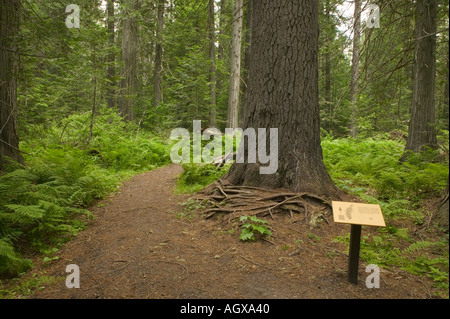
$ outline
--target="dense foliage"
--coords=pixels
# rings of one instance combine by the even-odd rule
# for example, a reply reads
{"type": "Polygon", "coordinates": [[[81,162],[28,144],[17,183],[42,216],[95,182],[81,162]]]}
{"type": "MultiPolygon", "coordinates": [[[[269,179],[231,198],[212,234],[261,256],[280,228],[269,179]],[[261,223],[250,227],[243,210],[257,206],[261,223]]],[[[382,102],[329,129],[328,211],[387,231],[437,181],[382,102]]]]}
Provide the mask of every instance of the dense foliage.
{"type": "MultiPolygon", "coordinates": [[[[32,266],[30,256],[38,251],[44,260],[51,260],[59,246],[82,229],[92,214],[87,208],[99,199],[115,191],[123,180],[141,172],[157,168],[170,162],[170,131],[177,127],[192,128],[192,120],[201,120],[206,127],[211,115],[211,72],[209,2],[205,0],[168,0],[148,1],[126,0],[77,0],[81,13],[81,29],[68,29],[65,24],[67,2],[44,0],[21,1],[19,34],[16,40],[18,47],[17,110],[18,134],[25,165],[11,164],[0,171],[0,277],[16,276],[32,266]],[[162,44],[161,103],[154,106],[156,46],[162,44]],[[136,86],[130,95],[122,86],[128,71],[123,69],[131,46],[134,50],[132,81],[136,86]],[[135,119],[120,117],[120,100],[129,100],[135,119]],[[125,21],[132,21],[135,42],[126,44],[125,21]],[[158,15],[158,2],[164,4],[163,22],[158,15]],[[112,3],[114,16],[108,16],[106,5],[112,3]],[[113,35],[108,28],[108,19],[113,20],[113,35]],[[157,33],[163,23],[162,34],[157,33]],[[109,106],[108,96],[114,104],[109,106]]],[[[431,276],[437,284],[448,289],[448,233],[439,240],[417,240],[405,228],[393,225],[402,219],[419,226],[431,222],[425,202],[441,197],[448,184],[448,118],[449,110],[448,87],[448,0],[438,1],[436,45],[435,124],[440,146],[399,161],[404,150],[411,108],[415,34],[414,4],[406,0],[379,0],[381,29],[362,29],[359,86],[357,94],[357,138],[348,138],[351,110],[349,89],[352,58],[352,12],[348,11],[349,0],[319,0],[319,89],[322,144],[325,164],[336,186],[371,203],[380,204],[390,225],[377,235],[363,240],[362,259],[385,266],[399,265],[412,273],[431,276]],[[432,259],[428,254],[432,248],[440,255],[432,259]],[[402,249],[396,246],[402,240],[402,249]]],[[[230,50],[234,0],[215,0],[215,74],[217,127],[223,131],[226,124],[230,75],[230,50]]],[[[194,192],[215,181],[228,172],[229,164],[219,169],[209,164],[186,164],[177,186],[178,192],[194,192]]],[[[251,43],[251,13],[245,0],[242,39],[241,104],[244,105],[251,43]]],[[[338,238],[344,243],[349,238],[338,238]]]]}
{"type": "Polygon", "coordinates": [[[88,113],[73,115],[45,130],[38,125],[29,126],[30,137],[22,145],[28,166],[20,167],[12,164],[0,177],[0,273],[4,275],[14,275],[23,271],[32,265],[21,252],[31,253],[35,250],[40,251],[46,258],[50,254],[71,235],[76,234],[85,225],[85,218],[80,218],[80,214],[92,218],[92,213],[86,209],[95,199],[99,199],[116,190],[121,181],[140,172],[150,170],[170,162],[169,145],[159,138],[143,132],[136,137],[136,125],[124,122],[118,114],[104,109],[97,117],[95,129],[90,144],[82,143],[90,136],[86,124],[90,117],[88,113]]]}
{"type": "MultiPolygon", "coordinates": [[[[370,236],[364,235],[361,246],[361,258],[369,264],[373,263],[385,267],[396,266],[413,274],[431,277],[444,296],[448,286],[449,261],[448,263],[448,236],[435,240],[424,240],[416,238],[409,230],[407,225],[426,226],[433,213],[423,203],[428,199],[440,196],[447,184],[449,173],[448,132],[444,131],[440,139],[443,147],[439,150],[430,150],[421,154],[413,154],[405,163],[399,161],[404,148],[404,140],[393,137],[389,134],[380,135],[373,138],[356,139],[324,137],[322,143],[325,163],[336,185],[341,189],[351,194],[357,195],[368,203],[380,205],[388,227],[378,229],[375,235],[370,236]],[[406,220],[406,225],[401,227],[401,220],[406,220]]],[[[214,165],[191,165],[184,166],[184,172],[180,178],[177,190],[187,192],[194,192],[213,182],[226,173],[228,166],[218,171],[214,165]]],[[[349,234],[346,238],[339,237],[335,240],[349,245],[349,234]]]]}

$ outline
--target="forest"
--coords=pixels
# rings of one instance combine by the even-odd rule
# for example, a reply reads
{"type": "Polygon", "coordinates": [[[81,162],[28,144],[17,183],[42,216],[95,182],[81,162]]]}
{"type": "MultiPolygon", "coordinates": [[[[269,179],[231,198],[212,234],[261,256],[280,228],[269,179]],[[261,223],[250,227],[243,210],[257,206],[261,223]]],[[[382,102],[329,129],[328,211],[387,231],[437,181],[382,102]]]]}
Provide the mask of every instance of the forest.
{"type": "MultiPolygon", "coordinates": [[[[298,253],[309,260],[321,251],[333,274],[344,283],[349,241],[349,227],[334,225],[330,211],[332,199],[380,205],[387,227],[362,229],[361,264],[375,264],[381,267],[382,284],[393,288],[367,290],[364,285],[365,272],[361,267],[361,282],[347,298],[448,298],[449,260],[448,242],[449,146],[449,0],[441,0],[105,0],[0,0],[0,298],[79,296],[64,286],[66,264],[70,264],[66,246],[96,237],[96,227],[113,207],[124,207],[113,216],[118,220],[100,238],[130,238],[126,243],[113,242],[110,247],[127,247],[145,224],[161,241],[151,262],[156,267],[179,267],[175,274],[186,276],[179,281],[197,280],[189,254],[182,258],[183,245],[190,243],[178,236],[196,233],[204,245],[220,239],[221,247],[198,246],[211,253],[213,262],[228,260],[230,273],[235,267],[261,284],[262,296],[255,285],[248,294],[210,288],[201,291],[208,298],[296,296],[319,299],[337,288],[323,289],[325,295],[301,293],[317,286],[311,282],[327,276],[324,265],[305,263],[318,273],[305,282],[302,291],[280,293],[256,272],[265,269],[272,277],[289,275],[287,269],[298,269],[298,253]],[[208,131],[222,149],[208,160],[196,160],[196,146],[212,152],[204,133],[208,131]],[[174,162],[174,148],[179,139],[174,132],[187,132],[187,161],[174,162]],[[259,135],[252,146],[259,152],[252,162],[251,137],[238,134],[249,127],[259,135]],[[158,218],[168,220],[164,235],[158,235],[158,218]],[[63,286],[57,295],[45,294],[45,287],[52,287],[63,286]],[[161,251],[164,245],[173,245],[180,256],[161,251]],[[136,199],[111,205],[125,194],[136,199]],[[138,220],[144,211],[159,217],[138,220]],[[277,259],[286,258],[285,265],[274,266],[277,259]],[[262,173],[268,165],[270,155],[271,173],[262,173]],[[240,151],[248,158],[239,162],[240,151]],[[163,209],[177,214],[160,214],[163,209]]],[[[139,287],[115,296],[113,289],[88,288],[82,297],[197,298],[205,296],[162,291],[171,285],[144,281],[154,290],[140,293],[139,287]]],[[[128,282],[129,261],[138,258],[114,249],[115,273],[128,282]]],[[[82,285],[88,285],[87,275],[81,270],[82,285]]],[[[79,258],[90,249],[78,248],[79,258]]]]}

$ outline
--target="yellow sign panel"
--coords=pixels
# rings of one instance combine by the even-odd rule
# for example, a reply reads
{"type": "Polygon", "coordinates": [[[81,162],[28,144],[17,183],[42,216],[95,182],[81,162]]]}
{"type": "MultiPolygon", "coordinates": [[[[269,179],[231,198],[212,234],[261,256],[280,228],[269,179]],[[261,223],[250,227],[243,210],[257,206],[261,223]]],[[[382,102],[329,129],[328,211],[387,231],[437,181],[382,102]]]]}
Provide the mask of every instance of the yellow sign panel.
{"type": "Polygon", "coordinates": [[[384,218],[379,205],[336,201],[332,201],[332,206],[333,212],[334,222],[339,223],[352,224],[372,226],[377,226],[386,227],[385,223],[384,218]]]}

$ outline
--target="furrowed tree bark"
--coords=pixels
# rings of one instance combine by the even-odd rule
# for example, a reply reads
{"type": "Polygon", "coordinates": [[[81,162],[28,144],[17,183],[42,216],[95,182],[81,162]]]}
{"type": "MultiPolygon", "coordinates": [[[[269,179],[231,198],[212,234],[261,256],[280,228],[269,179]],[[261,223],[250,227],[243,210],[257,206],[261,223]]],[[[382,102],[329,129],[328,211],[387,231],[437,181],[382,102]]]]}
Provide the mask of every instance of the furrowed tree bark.
{"type": "Polygon", "coordinates": [[[137,87],[137,46],[138,42],[137,27],[136,19],[132,17],[132,11],[136,9],[136,0],[128,0],[124,2],[123,10],[124,18],[122,22],[122,64],[120,86],[120,92],[118,104],[120,113],[124,119],[131,121],[135,121],[135,114],[133,109],[137,87]]]}
{"type": "Polygon", "coordinates": [[[107,82],[108,82],[107,99],[107,108],[115,108],[115,97],[116,83],[115,76],[116,78],[115,63],[115,54],[114,50],[115,46],[115,33],[114,29],[115,23],[114,4],[114,0],[107,0],[107,9],[108,21],[107,25],[109,50],[108,57],[107,82]]]}
{"type": "Polygon", "coordinates": [[[162,78],[163,56],[163,46],[162,35],[164,28],[164,18],[165,0],[158,0],[157,20],[158,28],[157,27],[155,54],[154,80],[154,107],[158,107],[162,100],[162,78]]]}
{"type": "MultiPolygon", "coordinates": [[[[234,163],[223,179],[235,185],[244,185],[275,189],[282,188],[297,192],[304,192],[337,198],[338,191],[324,165],[320,137],[319,101],[318,90],[318,4],[316,0],[260,0],[252,8],[252,43],[246,103],[244,109],[244,119],[243,128],[267,128],[278,128],[278,171],[274,174],[260,174],[260,163],[234,163]]],[[[245,142],[245,154],[249,151],[245,142]]]]}
{"type": "Polygon", "coordinates": [[[325,95],[326,107],[329,113],[329,116],[327,130],[330,131],[331,127],[332,106],[331,97],[331,63],[330,50],[331,52],[330,43],[331,43],[329,27],[330,27],[330,4],[329,0],[327,0],[325,4],[325,11],[327,24],[326,39],[325,65],[325,95]]]}
{"type": "Polygon", "coordinates": [[[235,129],[238,125],[238,113],[239,107],[240,85],[241,57],[242,30],[243,18],[243,0],[235,0],[235,4],[233,12],[232,34],[231,61],[231,72],[230,79],[228,103],[227,127],[235,129]]]}
{"type": "Polygon", "coordinates": [[[416,4],[415,45],[415,49],[413,79],[413,95],[410,113],[410,119],[408,136],[403,159],[409,151],[418,152],[427,147],[433,148],[437,148],[437,139],[435,125],[435,88],[436,66],[436,37],[437,11],[437,0],[417,0],[416,4]]]}
{"type": "Polygon", "coordinates": [[[210,46],[209,51],[211,67],[210,68],[210,92],[211,96],[210,123],[209,122],[210,127],[216,127],[216,47],[215,40],[216,42],[215,29],[215,7],[214,9],[215,1],[213,0],[209,0],[209,28],[210,46]]]}
{"type": "Polygon", "coordinates": [[[244,43],[246,45],[243,51],[244,53],[242,73],[242,81],[243,85],[241,91],[240,97],[241,101],[239,110],[239,114],[243,114],[243,105],[245,105],[245,101],[248,79],[248,74],[250,57],[251,43],[252,16],[252,1],[247,1],[245,5],[246,6],[245,19],[245,33],[244,31],[245,39],[244,43]]]}
{"type": "Polygon", "coordinates": [[[0,0],[0,171],[8,161],[6,157],[24,164],[23,158],[19,150],[19,139],[17,129],[17,83],[19,56],[18,52],[17,39],[19,31],[20,9],[20,0],[0,0]]]}
{"type": "Polygon", "coordinates": [[[447,181],[447,186],[443,197],[433,217],[433,221],[435,222],[448,233],[449,231],[449,181],[447,181]]]}
{"type": "MultiPolygon", "coordinates": [[[[446,82],[444,90],[444,100],[443,98],[444,103],[443,108],[443,112],[444,126],[446,130],[449,130],[449,79],[450,81],[449,72],[449,58],[448,51],[447,52],[447,67],[446,82]]],[[[448,49],[449,51],[448,44],[447,45],[447,51],[448,49]]]]}
{"type": "Polygon", "coordinates": [[[352,63],[351,74],[350,93],[351,113],[350,134],[353,138],[357,136],[357,119],[358,115],[357,104],[358,82],[359,72],[360,48],[360,40],[361,18],[361,0],[355,0],[354,22],[353,33],[353,42],[352,63]]]}
{"type": "Polygon", "coordinates": [[[225,20],[226,12],[227,12],[226,8],[227,1],[224,0],[220,0],[219,21],[218,50],[217,48],[218,54],[218,58],[219,60],[223,60],[224,56],[224,47],[223,40],[224,32],[226,24],[225,20]]]}

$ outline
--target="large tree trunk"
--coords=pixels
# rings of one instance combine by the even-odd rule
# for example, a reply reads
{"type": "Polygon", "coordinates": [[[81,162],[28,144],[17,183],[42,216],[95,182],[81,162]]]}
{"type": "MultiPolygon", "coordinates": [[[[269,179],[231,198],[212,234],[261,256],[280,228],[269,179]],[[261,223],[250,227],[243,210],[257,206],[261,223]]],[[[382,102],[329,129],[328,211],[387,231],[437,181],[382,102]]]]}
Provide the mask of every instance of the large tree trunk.
{"type": "Polygon", "coordinates": [[[8,161],[5,156],[19,162],[23,163],[23,159],[19,149],[19,140],[17,130],[17,82],[19,55],[18,54],[17,38],[19,30],[19,18],[20,0],[0,0],[0,169],[8,161]]]}
{"type": "MultiPolygon", "coordinates": [[[[444,122],[444,126],[446,130],[449,130],[449,82],[450,78],[449,77],[449,59],[448,50],[447,52],[447,69],[446,82],[444,91],[443,116],[444,122]]],[[[447,51],[448,49],[448,43],[447,45],[447,51]]]]}
{"type": "Polygon", "coordinates": [[[331,96],[331,46],[330,25],[331,21],[330,20],[330,14],[331,8],[329,0],[327,0],[324,4],[325,15],[326,19],[325,34],[326,35],[325,42],[326,40],[325,47],[325,95],[324,93],[325,101],[325,108],[328,113],[328,118],[325,129],[330,132],[331,128],[332,107],[331,96]]]}
{"type": "Polygon", "coordinates": [[[107,79],[108,84],[107,97],[107,107],[112,109],[115,105],[115,90],[116,86],[115,79],[116,75],[115,66],[115,33],[114,29],[115,27],[114,0],[107,0],[107,12],[108,20],[107,24],[108,32],[108,43],[109,47],[108,60],[107,79]]]}
{"type": "Polygon", "coordinates": [[[278,128],[278,171],[274,174],[260,174],[261,163],[234,163],[224,179],[235,185],[250,185],[268,188],[283,188],[298,192],[309,192],[330,197],[337,197],[338,190],[334,185],[324,165],[320,137],[318,82],[318,4],[316,0],[260,0],[252,6],[253,12],[252,44],[246,104],[244,110],[244,128],[278,128]]]}
{"type": "Polygon", "coordinates": [[[443,197],[438,206],[433,217],[433,221],[439,225],[437,226],[439,226],[448,233],[449,231],[449,182],[447,182],[447,185],[446,190],[443,197]]]}
{"type": "Polygon", "coordinates": [[[215,29],[215,0],[209,0],[209,28],[210,46],[209,51],[211,67],[210,68],[210,92],[211,96],[210,123],[210,127],[216,127],[216,47],[215,40],[216,42],[215,29]]]}
{"type": "Polygon", "coordinates": [[[159,0],[158,2],[157,17],[157,21],[158,27],[156,35],[155,59],[154,76],[154,107],[158,107],[162,100],[162,77],[163,55],[163,44],[162,35],[164,28],[164,18],[165,0],[159,0]]]}
{"type": "Polygon", "coordinates": [[[358,115],[357,106],[358,81],[359,73],[360,47],[360,40],[361,18],[361,0],[355,0],[354,22],[353,35],[352,67],[351,70],[350,97],[351,109],[351,113],[350,134],[353,138],[357,136],[357,119],[358,115]]]}
{"type": "Polygon", "coordinates": [[[223,40],[226,27],[226,23],[227,5],[227,1],[225,0],[220,0],[219,21],[218,50],[217,48],[218,54],[218,59],[223,61],[224,57],[224,47],[223,40]]]}
{"type": "Polygon", "coordinates": [[[137,43],[138,45],[137,25],[135,20],[132,16],[132,11],[136,10],[136,0],[129,0],[124,3],[123,11],[124,19],[122,22],[122,65],[120,85],[119,108],[120,113],[126,120],[131,121],[135,120],[135,114],[133,109],[134,105],[135,97],[137,90],[137,43]]]}
{"type": "Polygon", "coordinates": [[[405,151],[406,155],[408,151],[419,152],[425,147],[437,148],[437,140],[435,126],[435,86],[436,64],[436,36],[437,10],[437,0],[417,0],[416,9],[416,22],[415,29],[416,37],[414,63],[413,86],[413,95],[410,113],[410,119],[408,136],[405,151]]]}
{"type": "Polygon", "coordinates": [[[241,101],[239,110],[239,114],[243,114],[243,105],[245,105],[245,101],[248,79],[248,73],[250,60],[251,40],[252,18],[252,1],[248,1],[245,5],[246,6],[245,21],[245,39],[244,43],[245,43],[243,63],[242,76],[242,81],[243,85],[241,91],[241,101]]]}
{"type": "Polygon", "coordinates": [[[238,125],[238,113],[239,107],[240,85],[241,56],[242,31],[243,17],[243,0],[236,0],[233,12],[232,35],[231,59],[231,69],[228,104],[227,127],[235,129],[238,125]]]}

